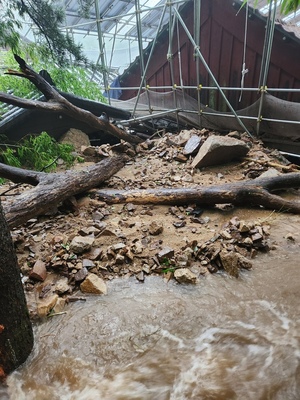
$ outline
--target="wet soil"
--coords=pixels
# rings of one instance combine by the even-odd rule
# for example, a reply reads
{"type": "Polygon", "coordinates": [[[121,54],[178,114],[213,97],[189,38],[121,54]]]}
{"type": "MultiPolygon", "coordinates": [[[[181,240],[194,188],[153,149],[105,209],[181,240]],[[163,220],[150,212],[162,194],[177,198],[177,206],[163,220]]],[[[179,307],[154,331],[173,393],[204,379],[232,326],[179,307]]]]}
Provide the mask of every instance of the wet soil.
{"type": "MultiPolygon", "coordinates": [[[[80,291],[80,285],[89,274],[95,274],[106,282],[118,277],[133,278],[142,283],[151,275],[159,276],[167,281],[174,279],[177,269],[187,269],[193,274],[183,278],[183,282],[196,283],[204,277],[212,273],[228,273],[238,278],[239,271],[225,271],[219,256],[223,249],[236,252],[250,260],[247,269],[251,268],[251,260],[262,252],[276,251],[276,243],[270,237],[270,233],[279,214],[261,209],[236,208],[229,204],[218,205],[203,209],[194,204],[178,207],[126,204],[110,205],[97,198],[97,190],[95,189],[60,206],[51,214],[30,220],[23,226],[14,229],[12,233],[22,274],[30,311],[33,319],[44,316],[39,309],[39,305],[55,294],[62,300],[59,307],[54,308],[52,302],[45,314],[62,312],[65,302],[78,299],[83,300],[88,296],[80,291]],[[73,252],[71,244],[73,239],[78,236],[94,238],[92,247],[84,251],[73,252]],[[32,269],[38,260],[43,262],[47,271],[46,278],[42,280],[31,275],[32,269]],[[241,225],[248,227],[245,234],[241,235],[241,225]],[[255,245],[253,238],[257,234],[261,236],[255,245]]],[[[276,170],[281,173],[285,171],[286,161],[282,159],[277,151],[267,149],[258,141],[254,141],[246,136],[241,136],[251,149],[246,159],[240,160],[224,165],[195,169],[190,166],[194,155],[182,157],[183,143],[176,137],[167,135],[161,138],[154,139],[143,144],[134,160],[130,161],[102,187],[113,189],[143,189],[148,188],[208,186],[214,184],[221,184],[255,178],[271,168],[272,163],[277,165],[276,170]]],[[[289,233],[285,226],[282,234],[287,242],[295,243],[299,242],[298,232],[289,233]]],[[[298,199],[299,191],[291,189],[287,195],[294,199],[298,199]]],[[[83,169],[87,164],[98,161],[97,157],[84,164],[79,164],[73,167],[83,169]]],[[[276,230],[280,229],[280,224],[276,223],[276,230]]],[[[27,190],[25,186],[18,190],[27,190]]]]}

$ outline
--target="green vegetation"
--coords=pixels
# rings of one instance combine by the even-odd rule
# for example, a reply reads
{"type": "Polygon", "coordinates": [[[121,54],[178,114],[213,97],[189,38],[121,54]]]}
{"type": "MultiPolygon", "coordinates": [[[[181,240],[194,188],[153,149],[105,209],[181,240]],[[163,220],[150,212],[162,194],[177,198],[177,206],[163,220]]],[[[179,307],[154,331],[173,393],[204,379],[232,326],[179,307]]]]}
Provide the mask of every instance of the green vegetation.
{"type": "MultiPolygon", "coordinates": [[[[47,70],[51,76],[56,86],[59,90],[71,93],[88,99],[107,103],[106,99],[102,94],[98,86],[95,82],[90,81],[86,68],[76,66],[65,68],[58,68],[58,66],[53,63],[49,62],[46,65],[40,61],[40,50],[36,45],[30,44],[32,45],[26,45],[18,55],[24,59],[37,72],[43,69],[47,70]]],[[[33,84],[28,79],[2,74],[4,75],[0,75],[0,91],[5,92],[12,91],[14,95],[26,98],[41,94],[33,84]]],[[[10,51],[4,55],[2,62],[6,69],[13,69],[18,70],[19,66],[15,60],[12,52],[10,51]]]]}
{"type": "MultiPolygon", "coordinates": [[[[279,5],[281,14],[286,15],[290,13],[291,12],[296,12],[296,11],[300,6],[300,0],[280,0],[278,4],[279,5]]],[[[255,0],[254,5],[254,7],[257,7],[258,3],[258,0],[255,0]]],[[[243,5],[247,3],[248,1],[249,0],[244,0],[243,3],[243,5]]],[[[269,3],[274,0],[268,0],[268,4],[269,3]]]]}
{"type": "MultiPolygon", "coordinates": [[[[63,8],[56,1],[40,0],[31,1],[25,0],[0,0],[0,46],[4,47],[8,46],[15,52],[19,52],[20,42],[20,37],[18,31],[24,22],[29,20],[33,25],[36,36],[43,50],[43,60],[53,59],[61,66],[69,65],[75,63],[80,63],[89,64],[87,58],[83,55],[81,44],[76,44],[73,38],[70,34],[64,34],[60,28],[64,21],[65,16],[63,8]]],[[[87,5],[82,12],[87,12],[87,5]]],[[[90,0],[87,4],[91,5],[90,0]]]]}
{"type": "Polygon", "coordinates": [[[26,137],[16,146],[11,146],[7,145],[5,149],[0,150],[0,160],[6,164],[17,167],[21,167],[38,171],[46,170],[49,171],[53,170],[57,167],[58,159],[64,160],[66,167],[71,166],[77,158],[72,153],[74,149],[72,145],[58,143],[45,132],[44,132],[39,135],[26,137]]]}

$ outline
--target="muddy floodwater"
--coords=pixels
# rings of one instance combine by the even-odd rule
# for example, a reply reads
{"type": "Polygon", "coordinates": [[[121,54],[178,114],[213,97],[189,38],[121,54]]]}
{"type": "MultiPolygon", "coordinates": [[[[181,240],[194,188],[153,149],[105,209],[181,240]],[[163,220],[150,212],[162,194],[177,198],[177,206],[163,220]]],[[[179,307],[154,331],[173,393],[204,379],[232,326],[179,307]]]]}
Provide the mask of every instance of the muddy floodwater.
{"type": "Polygon", "coordinates": [[[9,377],[8,384],[0,399],[25,400],[107,400],[182,400],[186,399],[245,400],[296,400],[300,398],[300,274],[299,217],[284,216],[273,227],[272,240],[277,243],[277,249],[255,258],[253,270],[244,272],[238,280],[224,275],[211,275],[200,280],[196,286],[179,285],[171,281],[167,283],[161,277],[148,277],[143,284],[133,280],[116,280],[110,283],[108,296],[89,297],[86,302],[69,304],[66,314],[52,318],[35,328],[36,346],[27,363],[9,377]],[[286,240],[289,233],[297,240],[286,240]]]}

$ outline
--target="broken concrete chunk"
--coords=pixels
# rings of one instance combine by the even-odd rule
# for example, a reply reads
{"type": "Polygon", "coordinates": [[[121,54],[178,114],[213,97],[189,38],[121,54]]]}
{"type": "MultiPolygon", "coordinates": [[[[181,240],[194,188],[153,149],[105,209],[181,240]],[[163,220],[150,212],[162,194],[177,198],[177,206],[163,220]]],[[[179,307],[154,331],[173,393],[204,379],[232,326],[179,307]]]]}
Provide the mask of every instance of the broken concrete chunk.
{"type": "Polygon", "coordinates": [[[247,145],[243,141],[236,139],[228,137],[216,136],[210,136],[204,143],[201,147],[198,153],[192,163],[192,167],[196,167],[200,168],[202,167],[222,164],[227,163],[233,160],[243,157],[248,153],[249,149],[247,145]]]}
{"type": "Polygon", "coordinates": [[[101,278],[96,275],[91,273],[86,278],[81,284],[80,287],[81,291],[85,293],[98,294],[107,294],[107,287],[105,283],[101,278]]]}

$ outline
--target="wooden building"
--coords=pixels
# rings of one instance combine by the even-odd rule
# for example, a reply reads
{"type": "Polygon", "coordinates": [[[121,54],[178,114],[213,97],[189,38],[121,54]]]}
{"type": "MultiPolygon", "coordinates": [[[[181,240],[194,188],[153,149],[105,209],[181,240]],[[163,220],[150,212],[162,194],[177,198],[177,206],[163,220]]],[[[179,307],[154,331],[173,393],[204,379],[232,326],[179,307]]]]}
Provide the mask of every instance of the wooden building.
{"type": "MultiPolygon", "coordinates": [[[[249,7],[248,14],[246,7],[240,9],[242,2],[229,0],[201,0],[199,39],[199,49],[217,81],[221,87],[241,87],[243,60],[248,71],[244,77],[244,91],[240,102],[240,90],[225,90],[226,96],[235,109],[242,109],[255,102],[260,96],[259,90],[263,51],[266,31],[267,19],[256,9],[249,7]],[[257,90],[247,92],[246,88],[253,88],[257,90]],[[246,20],[248,21],[245,35],[246,20]]],[[[174,25],[171,45],[169,48],[169,27],[165,26],[157,38],[146,74],[146,84],[158,91],[170,91],[170,87],[178,86],[193,87],[184,89],[191,97],[198,98],[198,85],[207,86],[215,86],[209,74],[201,61],[197,64],[197,54],[194,47],[180,23],[174,25]]],[[[276,88],[287,89],[287,91],[275,92],[269,92],[275,96],[288,101],[300,102],[300,91],[291,93],[288,89],[300,89],[300,27],[293,29],[288,25],[276,20],[270,63],[266,84],[269,89],[276,88]]],[[[120,77],[121,87],[139,87],[142,75],[139,56],[120,77]]],[[[216,90],[200,89],[201,103],[206,104],[217,110],[224,111],[228,110],[223,99],[216,90]]],[[[195,31],[195,24],[194,1],[187,1],[180,9],[180,15],[193,36],[195,31]]],[[[125,100],[134,97],[137,93],[137,89],[124,90],[121,99],[125,100]]],[[[147,65],[152,43],[144,51],[144,64],[147,65]]]]}

